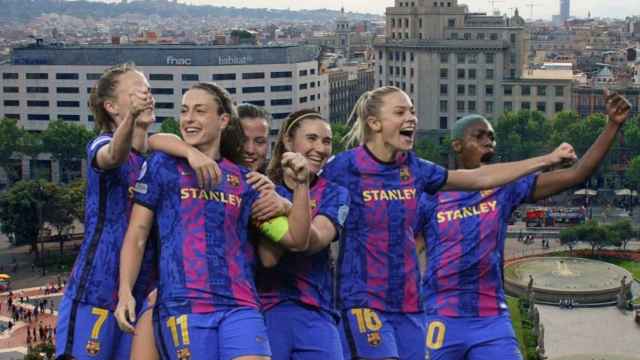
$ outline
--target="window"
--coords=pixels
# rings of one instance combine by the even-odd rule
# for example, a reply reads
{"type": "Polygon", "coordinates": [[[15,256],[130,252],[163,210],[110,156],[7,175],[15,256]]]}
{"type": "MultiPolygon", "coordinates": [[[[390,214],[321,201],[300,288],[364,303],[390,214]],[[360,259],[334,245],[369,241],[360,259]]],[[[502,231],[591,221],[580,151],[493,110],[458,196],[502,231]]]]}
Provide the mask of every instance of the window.
{"type": "Polygon", "coordinates": [[[62,94],[79,94],[79,88],[75,87],[57,87],[56,90],[57,93],[62,94]]]}
{"type": "Polygon", "coordinates": [[[440,112],[445,113],[449,112],[448,111],[448,101],[446,100],[440,100],[440,112]]]}
{"type": "Polygon", "coordinates": [[[531,94],[531,86],[527,85],[522,85],[521,90],[521,95],[526,96],[530,96],[531,94]]]}
{"type": "Polygon", "coordinates": [[[92,87],[88,87],[86,88],[87,94],[91,94],[94,88],[92,87]]]}
{"type": "Polygon", "coordinates": [[[253,87],[244,87],[242,88],[242,92],[243,94],[254,93],[261,93],[265,92],[265,88],[261,86],[257,86],[253,87]]]}
{"type": "Polygon", "coordinates": [[[155,108],[158,109],[174,109],[174,103],[172,102],[156,102],[155,104],[155,108]]]}
{"type": "Polygon", "coordinates": [[[468,78],[474,80],[472,79],[476,79],[476,69],[469,69],[468,72],[468,78]]]}
{"type": "Polygon", "coordinates": [[[246,101],[245,103],[251,104],[257,106],[264,107],[265,105],[265,101],[263,100],[252,100],[250,101],[246,101]]]}
{"type": "Polygon", "coordinates": [[[412,77],[413,79],[414,75],[414,68],[410,68],[410,77],[412,77]]]}
{"type": "Polygon", "coordinates": [[[564,103],[560,102],[556,102],[555,105],[554,110],[555,108],[555,112],[562,112],[564,109],[564,103]]]}
{"type": "Polygon", "coordinates": [[[410,52],[410,61],[413,62],[415,58],[414,57],[414,53],[412,52],[410,52]]]}
{"type": "Polygon", "coordinates": [[[440,53],[440,62],[443,64],[447,64],[449,60],[449,53],[440,53]]]}
{"type": "Polygon", "coordinates": [[[27,73],[26,75],[26,79],[29,80],[47,80],[48,78],[48,74],[46,73],[27,73]]]}
{"type": "Polygon", "coordinates": [[[378,70],[379,74],[383,74],[383,67],[380,65],[378,68],[378,70]]]}
{"type": "Polygon", "coordinates": [[[513,111],[513,103],[509,101],[510,102],[504,102],[504,110],[505,112],[509,112],[513,111]]]}
{"type": "Polygon", "coordinates": [[[464,33],[464,40],[471,40],[471,33],[464,33]]]}
{"type": "Polygon", "coordinates": [[[498,35],[497,33],[494,33],[490,34],[490,40],[494,40],[492,41],[498,40],[498,35]]]}
{"type": "Polygon", "coordinates": [[[315,101],[316,100],[316,96],[314,95],[310,95],[310,101],[315,101]]]}
{"type": "Polygon", "coordinates": [[[485,105],[486,113],[493,113],[494,111],[494,103],[492,101],[488,101],[484,103],[486,104],[485,105]]]}
{"type": "Polygon", "coordinates": [[[3,73],[2,79],[3,78],[5,80],[17,80],[19,77],[18,73],[3,73]]]}
{"type": "Polygon", "coordinates": [[[286,99],[275,99],[271,100],[271,106],[277,106],[292,105],[292,99],[290,98],[286,99]]]}
{"type": "Polygon", "coordinates": [[[469,101],[468,104],[468,111],[471,112],[475,112],[476,110],[476,101],[469,101]]]}
{"type": "Polygon", "coordinates": [[[494,53],[486,53],[485,56],[485,63],[488,64],[493,64],[494,62],[494,53]]]}
{"type": "Polygon", "coordinates": [[[19,120],[20,120],[20,114],[5,114],[4,116],[6,119],[19,120]]]}
{"type": "Polygon", "coordinates": [[[448,69],[444,68],[445,69],[440,69],[440,78],[443,79],[447,79],[448,77],[448,69]]]}
{"type": "Polygon", "coordinates": [[[49,101],[45,100],[28,100],[27,102],[27,106],[30,107],[49,107],[49,101]]]}
{"type": "Polygon", "coordinates": [[[28,120],[41,121],[49,121],[50,119],[50,118],[49,114],[28,114],[27,118],[28,120]]]}
{"type": "Polygon", "coordinates": [[[504,85],[503,88],[503,92],[505,96],[512,96],[513,94],[513,86],[511,85],[504,85]]]}
{"type": "Polygon", "coordinates": [[[406,76],[406,68],[404,67],[402,67],[402,76],[406,76]]]}
{"type": "Polygon", "coordinates": [[[299,90],[306,90],[308,87],[307,83],[302,83],[304,84],[299,84],[299,90]]]}
{"type": "Polygon", "coordinates": [[[283,119],[288,117],[289,115],[289,113],[274,113],[273,115],[272,113],[272,118],[275,119],[283,119]]]}
{"type": "Polygon", "coordinates": [[[465,62],[465,54],[460,53],[458,54],[457,55],[457,63],[460,64],[464,64],[465,62]]]}
{"type": "Polygon", "coordinates": [[[448,27],[451,28],[455,27],[455,19],[448,19],[448,27]]]}
{"type": "Polygon", "coordinates": [[[564,95],[564,86],[555,86],[555,96],[559,97],[563,97],[564,95]]]}
{"type": "Polygon", "coordinates": [[[526,110],[530,110],[531,107],[530,102],[522,102],[521,105],[521,109],[526,110]]]}
{"type": "Polygon", "coordinates": [[[466,72],[465,69],[457,69],[457,79],[464,79],[465,77],[466,72]]]}
{"type": "Polygon", "coordinates": [[[80,121],[80,115],[75,115],[75,114],[73,115],[58,115],[58,119],[66,121],[80,121]]]}
{"type": "Polygon", "coordinates": [[[448,86],[445,84],[441,84],[440,87],[440,95],[447,95],[448,93],[448,86]]]}
{"type": "Polygon", "coordinates": [[[17,93],[19,92],[19,88],[17,87],[5,87],[7,86],[3,87],[3,92],[6,93],[17,93]]]}
{"type": "Polygon", "coordinates": [[[546,112],[546,102],[537,102],[536,107],[537,110],[541,112],[546,112]]]}
{"type": "Polygon", "coordinates": [[[394,70],[393,66],[389,66],[389,74],[392,75],[394,74],[393,68],[394,70]]]}
{"type": "Polygon", "coordinates": [[[477,54],[469,54],[468,59],[468,63],[471,64],[476,64],[477,62],[477,58],[478,58],[477,54]]]}
{"type": "Polygon", "coordinates": [[[49,91],[48,87],[27,87],[27,93],[48,93],[49,91]]]}
{"type": "Polygon", "coordinates": [[[174,89],[172,88],[152,88],[151,91],[152,94],[157,95],[173,95],[174,93],[174,89]]]}
{"type": "Polygon", "coordinates": [[[199,81],[199,75],[197,74],[182,74],[181,77],[182,81],[199,81]]]}
{"type": "Polygon", "coordinates": [[[452,33],[451,34],[451,39],[453,40],[457,40],[458,38],[458,33],[454,33],[456,32],[452,33]]]}
{"type": "Polygon", "coordinates": [[[290,85],[278,85],[276,86],[271,86],[271,92],[283,92],[292,91],[292,86],[290,85]]]}
{"type": "Polygon", "coordinates": [[[448,129],[448,117],[444,116],[443,116],[441,117],[440,118],[440,129],[444,130],[448,129]]]}
{"type": "Polygon", "coordinates": [[[80,102],[78,101],[57,101],[57,107],[65,107],[76,108],[80,107],[80,102]]]}
{"type": "Polygon", "coordinates": [[[79,78],[79,74],[75,73],[57,73],[56,76],[56,80],[78,80],[79,78]]]}
{"type": "Polygon", "coordinates": [[[89,80],[98,80],[100,79],[102,75],[98,73],[87,73],[86,75],[86,79],[89,80]]]}
{"type": "Polygon", "coordinates": [[[232,80],[236,80],[236,74],[234,73],[226,73],[222,74],[213,74],[212,76],[212,80],[215,81],[221,81],[232,80]]]}
{"type": "Polygon", "coordinates": [[[316,69],[310,69],[310,73],[311,75],[315,75],[316,71],[316,69]]]}
{"type": "Polygon", "coordinates": [[[233,88],[226,88],[226,91],[230,94],[236,94],[237,92],[237,91],[235,87],[233,88]]]}
{"type": "Polygon", "coordinates": [[[490,80],[494,79],[494,70],[492,69],[486,69],[486,79],[490,80]]]}
{"type": "Polygon", "coordinates": [[[263,79],[265,78],[265,73],[261,72],[255,72],[253,73],[243,73],[242,75],[242,79],[244,80],[263,79]]]}
{"type": "Polygon", "coordinates": [[[494,86],[492,85],[486,85],[485,88],[485,95],[488,96],[493,96],[494,94],[494,86]]]}
{"type": "Polygon", "coordinates": [[[547,94],[547,87],[545,86],[538,86],[537,89],[537,95],[540,96],[546,96],[547,94]]]}
{"type": "Polygon", "coordinates": [[[402,52],[401,55],[402,62],[406,62],[406,52],[402,52]]]}
{"type": "Polygon", "coordinates": [[[463,101],[457,101],[457,111],[460,112],[464,112],[465,110],[465,102],[463,101]]]}
{"type": "Polygon", "coordinates": [[[510,38],[511,43],[516,43],[516,34],[512,34],[511,33],[510,38]]]}
{"type": "Polygon", "coordinates": [[[477,35],[477,39],[480,40],[485,40],[485,33],[478,33],[477,35]]]}
{"type": "Polygon", "coordinates": [[[87,120],[90,122],[94,122],[95,120],[94,116],[92,115],[88,115],[87,120]]]}
{"type": "Polygon", "coordinates": [[[305,97],[300,97],[299,99],[299,103],[305,103],[309,100],[308,99],[305,95],[305,97]]]}
{"type": "Polygon", "coordinates": [[[308,71],[306,70],[300,70],[299,72],[299,76],[306,76],[308,75],[308,71]]]}
{"type": "Polygon", "coordinates": [[[468,86],[468,95],[471,96],[476,96],[477,91],[476,89],[476,85],[472,84],[468,86]]]}
{"type": "Polygon", "coordinates": [[[465,85],[457,85],[457,95],[465,95],[465,85]]]}
{"type": "Polygon", "coordinates": [[[149,80],[152,81],[172,81],[173,79],[173,75],[171,74],[150,74],[149,76],[149,80]]]}
{"type": "Polygon", "coordinates": [[[4,106],[11,107],[15,107],[19,106],[20,103],[19,100],[4,100],[4,106]]]}

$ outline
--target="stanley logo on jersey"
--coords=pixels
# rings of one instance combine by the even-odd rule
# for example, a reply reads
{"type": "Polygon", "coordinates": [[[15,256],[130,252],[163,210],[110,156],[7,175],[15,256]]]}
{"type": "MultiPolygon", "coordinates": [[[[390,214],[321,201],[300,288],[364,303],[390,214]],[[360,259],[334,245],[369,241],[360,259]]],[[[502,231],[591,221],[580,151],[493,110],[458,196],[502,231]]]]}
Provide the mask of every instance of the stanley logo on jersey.
{"type": "Polygon", "coordinates": [[[185,200],[189,199],[198,200],[214,201],[219,202],[237,207],[240,207],[242,199],[238,195],[225,193],[218,191],[210,191],[197,188],[181,188],[181,200],[185,200]]]}
{"type": "Polygon", "coordinates": [[[469,207],[465,207],[461,209],[455,210],[441,211],[437,213],[437,222],[442,223],[460,220],[468,217],[475,216],[480,216],[480,215],[496,211],[497,207],[497,201],[494,200],[481,203],[478,205],[469,207]]]}
{"type": "Polygon", "coordinates": [[[406,200],[416,199],[416,188],[406,188],[404,189],[393,189],[389,190],[385,189],[375,190],[365,190],[362,194],[364,202],[379,201],[406,200]]]}

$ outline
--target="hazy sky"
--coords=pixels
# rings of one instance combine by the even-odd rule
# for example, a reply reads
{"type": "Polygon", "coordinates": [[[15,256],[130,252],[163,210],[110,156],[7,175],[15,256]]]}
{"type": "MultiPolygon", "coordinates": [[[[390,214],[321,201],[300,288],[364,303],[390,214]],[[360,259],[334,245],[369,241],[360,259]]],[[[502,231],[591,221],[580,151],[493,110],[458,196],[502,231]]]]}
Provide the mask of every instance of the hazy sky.
{"type": "MultiPolygon", "coordinates": [[[[394,4],[394,0],[177,0],[182,3],[219,5],[241,7],[271,8],[312,9],[323,8],[338,9],[343,5],[347,11],[368,12],[378,14],[384,14],[385,8],[394,4]]],[[[571,0],[571,16],[586,17],[590,10],[593,17],[613,17],[622,18],[633,15],[640,15],[640,0],[571,0]]],[[[553,14],[559,14],[559,0],[496,0],[495,6],[503,12],[512,13],[514,7],[518,7],[522,15],[527,18],[531,16],[530,8],[526,4],[536,3],[533,12],[534,18],[541,18],[550,19],[553,14]]],[[[490,0],[460,0],[459,2],[469,5],[471,11],[487,11],[491,10],[490,0]]],[[[101,1],[114,2],[117,0],[98,0],[101,1]]]]}

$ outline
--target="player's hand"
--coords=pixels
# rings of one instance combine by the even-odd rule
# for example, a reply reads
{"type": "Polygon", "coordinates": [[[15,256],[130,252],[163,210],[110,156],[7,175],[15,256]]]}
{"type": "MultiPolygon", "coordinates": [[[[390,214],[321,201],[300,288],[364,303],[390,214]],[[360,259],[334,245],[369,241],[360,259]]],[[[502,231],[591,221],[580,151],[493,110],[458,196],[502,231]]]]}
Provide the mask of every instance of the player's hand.
{"type": "Polygon", "coordinates": [[[270,191],[268,192],[262,192],[257,200],[252,206],[252,220],[258,224],[278,216],[287,216],[292,205],[290,201],[282,197],[274,191],[270,191]]]}
{"type": "Polygon", "coordinates": [[[133,333],[135,329],[134,325],[136,320],[136,311],[135,313],[136,301],[130,292],[125,294],[119,294],[119,301],[116,309],[114,314],[117,321],[118,325],[121,330],[126,332],[133,333]]]}
{"type": "Polygon", "coordinates": [[[134,119],[137,119],[144,111],[153,112],[155,101],[148,87],[136,87],[129,92],[129,107],[128,111],[130,116],[134,119]]]}
{"type": "Polygon", "coordinates": [[[219,184],[221,177],[221,171],[215,160],[212,159],[195,148],[191,148],[188,153],[187,158],[188,163],[192,167],[196,174],[199,187],[205,189],[212,189],[219,184]]]}
{"type": "Polygon", "coordinates": [[[615,93],[610,93],[608,89],[604,88],[604,93],[606,108],[606,112],[608,116],[609,120],[617,124],[622,125],[628,118],[630,114],[631,108],[631,104],[626,98],[619,94],[615,93]]]}
{"type": "Polygon", "coordinates": [[[266,192],[275,190],[275,186],[271,180],[266,176],[257,172],[254,171],[247,173],[246,178],[247,182],[251,185],[253,189],[259,192],[266,192]]]}
{"type": "Polygon", "coordinates": [[[553,152],[547,155],[550,165],[551,166],[561,164],[572,163],[576,161],[577,157],[573,146],[567,143],[563,143],[557,147],[553,152]]]}
{"type": "Polygon", "coordinates": [[[309,177],[308,163],[306,159],[302,154],[291,152],[287,152],[282,155],[282,160],[281,164],[284,169],[284,175],[290,178],[299,183],[303,183],[308,181],[309,177]]]}

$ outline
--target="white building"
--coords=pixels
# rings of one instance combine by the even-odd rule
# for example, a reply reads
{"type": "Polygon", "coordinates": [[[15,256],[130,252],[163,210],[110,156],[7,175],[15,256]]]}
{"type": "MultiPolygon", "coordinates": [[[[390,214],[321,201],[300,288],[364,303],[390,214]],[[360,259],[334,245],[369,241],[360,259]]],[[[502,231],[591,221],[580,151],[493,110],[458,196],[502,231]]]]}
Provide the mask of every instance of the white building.
{"type": "MultiPolygon", "coordinates": [[[[250,103],[263,107],[273,115],[272,134],[276,134],[283,120],[293,111],[304,108],[313,108],[329,119],[329,88],[327,75],[320,75],[318,61],[319,49],[314,46],[239,47],[221,46],[208,47],[177,45],[104,45],[100,46],[33,46],[13,49],[9,63],[0,64],[2,76],[2,88],[0,94],[0,117],[18,119],[20,124],[28,131],[41,131],[47,128],[49,121],[60,119],[93,127],[93,119],[87,105],[91,89],[104,70],[112,65],[127,62],[134,62],[148,77],[156,102],[157,123],[169,117],[178,119],[182,94],[194,83],[200,81],[212,81],[224,86],[238,103],[250,103]]],[[[30,177],[28,164],[22,177],[30,177]]],[[[50,178],[57,181],[57,174],[51,174],[50,178]]]]}

